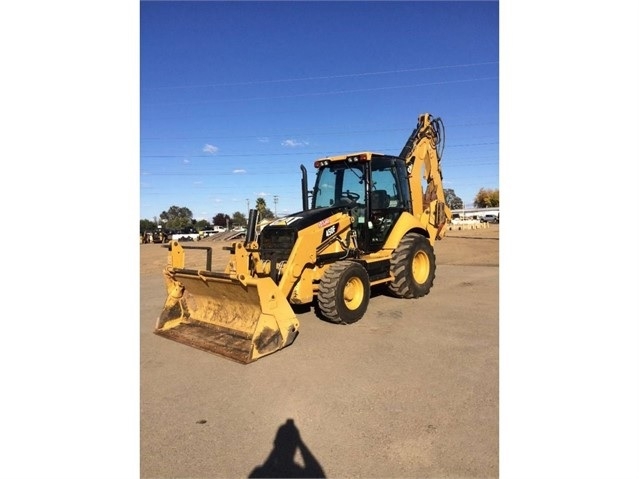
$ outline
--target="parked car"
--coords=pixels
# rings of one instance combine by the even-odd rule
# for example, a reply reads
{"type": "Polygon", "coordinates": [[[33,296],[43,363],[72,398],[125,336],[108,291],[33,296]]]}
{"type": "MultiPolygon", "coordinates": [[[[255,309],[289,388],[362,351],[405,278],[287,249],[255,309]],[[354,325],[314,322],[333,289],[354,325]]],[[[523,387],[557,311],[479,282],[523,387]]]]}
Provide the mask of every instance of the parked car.
{"type": "Polygon", "coordinates": [[[483,219],[483,221],[489,223],[493,223],[498,224],[499,222],[499,216],[494,214],[486,214],[483,219]]]}

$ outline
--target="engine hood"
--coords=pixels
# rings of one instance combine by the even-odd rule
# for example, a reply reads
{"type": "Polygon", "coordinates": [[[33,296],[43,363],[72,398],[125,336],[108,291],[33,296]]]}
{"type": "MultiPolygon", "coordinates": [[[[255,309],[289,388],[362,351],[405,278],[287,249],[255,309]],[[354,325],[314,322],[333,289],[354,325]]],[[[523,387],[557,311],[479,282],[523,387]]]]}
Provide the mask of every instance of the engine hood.
{"type": "Polygon", "coordinates": [[[333,215],[338,212],[345,212],[348,210],[343,206],[333,206],[331,207],[319,208],[305,211],[301,211],[279,219],[267,224],[262,230],[274,228],[284,227],[298,231],[318,223],[323,220],[333,215]]]}

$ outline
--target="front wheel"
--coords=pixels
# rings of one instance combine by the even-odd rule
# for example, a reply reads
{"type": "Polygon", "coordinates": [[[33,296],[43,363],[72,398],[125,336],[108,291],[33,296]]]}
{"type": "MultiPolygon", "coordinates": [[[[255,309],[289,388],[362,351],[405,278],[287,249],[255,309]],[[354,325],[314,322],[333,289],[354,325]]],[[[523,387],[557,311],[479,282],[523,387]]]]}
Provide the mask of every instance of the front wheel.
{"type": "Polygon", "coordinates": [[[391,272],[395,279],[388,286],[389,290],[396,296],[404,298],[418,298],[428,294],[434,282],[436,265],[434,251],[426,237],[416,233],[408,233],[401,241],[391,257],[391,272]]]}
{"type": "Polygon", "coordinates": [[[357,262],[349,261],[339,261],[329,267],[320,280],[317,302],[323,317],[333,323],[351,324],[362,318],[366,311],[370,297],[370,285],[368,275],[364,267],[357,262]]]}

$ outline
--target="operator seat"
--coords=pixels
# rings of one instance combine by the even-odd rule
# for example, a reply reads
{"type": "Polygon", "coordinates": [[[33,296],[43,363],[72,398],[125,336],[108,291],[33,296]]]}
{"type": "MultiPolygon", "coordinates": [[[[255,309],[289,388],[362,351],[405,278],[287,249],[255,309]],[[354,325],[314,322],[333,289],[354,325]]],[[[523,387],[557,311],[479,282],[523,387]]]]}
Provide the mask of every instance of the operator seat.
{"type": "Polygon", "coordinates": [[[386,190],[375,190],[371,192],[371,209],[374,210],[385,209],[389,207],[390,203],[390,197],[386,190]]]}

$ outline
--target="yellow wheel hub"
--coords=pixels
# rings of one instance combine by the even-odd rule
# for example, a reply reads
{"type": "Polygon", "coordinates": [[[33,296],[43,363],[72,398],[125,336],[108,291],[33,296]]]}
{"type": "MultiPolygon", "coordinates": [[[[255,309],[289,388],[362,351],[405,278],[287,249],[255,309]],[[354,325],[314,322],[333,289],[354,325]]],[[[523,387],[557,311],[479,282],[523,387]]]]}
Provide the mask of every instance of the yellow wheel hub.
{"type": "Polygon", "coordinates": [[[419,284],[425,283],[428,277],[429,271],[429,260],[427,255],[424,251],[420,251],[413,257],[412,268],[412,272],[414,280],[419,284]]]}
{"type": "Polygon", "coordinates": [[[356,310],[362,303],[364,296],[364,287],[363,282],[358,278],[354,277],[349,279],[344,288],[344,299],[346,307],[350,310],[356,310]]]}

